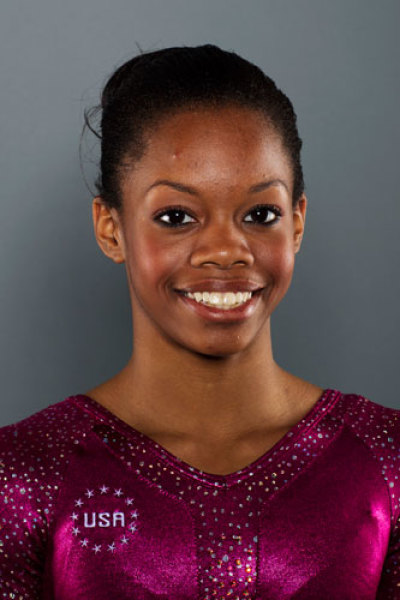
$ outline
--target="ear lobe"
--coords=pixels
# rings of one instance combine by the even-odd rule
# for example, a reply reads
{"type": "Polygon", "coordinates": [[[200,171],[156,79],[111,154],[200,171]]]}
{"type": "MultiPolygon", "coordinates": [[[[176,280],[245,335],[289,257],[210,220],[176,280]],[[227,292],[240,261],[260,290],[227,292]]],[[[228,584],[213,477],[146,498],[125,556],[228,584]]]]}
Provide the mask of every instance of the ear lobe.
{"type": "Polygon", "coordinates": [[[293,236],[294,252],[298,253],[300,249],[304,233],[305,221],[306,218],[307,200],[306,196],[303,194],[293,208],[293,236]]]}
{"type": "Polygon", "coordinates": [[[296,255],[299,251],[300,251],[302,239],[302,236],[297,236],[294,241],[294,251],[296,255]]]}
{"type": "Polygon", "coordinates": [[[92,213],[95,236],[98,244],[103,253],[114,262],[118,264],[125,262],[125,253],[120,221],[116,210],[109,207],[102,201],[101,197],[98,196],[93,199],[92,206],[92,213]]]}

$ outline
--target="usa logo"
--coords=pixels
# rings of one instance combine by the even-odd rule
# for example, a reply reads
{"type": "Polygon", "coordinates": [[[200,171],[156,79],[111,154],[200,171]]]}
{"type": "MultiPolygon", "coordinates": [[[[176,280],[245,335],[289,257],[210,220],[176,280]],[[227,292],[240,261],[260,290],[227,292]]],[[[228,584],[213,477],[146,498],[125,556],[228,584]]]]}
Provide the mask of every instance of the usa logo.
{"type": "Polygon", "coordinates": [[[133,498],[127,497],[121,488],[115,488],[111,486],[103,485],[97,488],[88,489],[78,498],[74,502],[73,512],[70,516],[70,531],[72,536],[81,547],[96,554],[108,552],[112,554],[129,545],[137,530],[138,512],[135,508],[133,498]]]}

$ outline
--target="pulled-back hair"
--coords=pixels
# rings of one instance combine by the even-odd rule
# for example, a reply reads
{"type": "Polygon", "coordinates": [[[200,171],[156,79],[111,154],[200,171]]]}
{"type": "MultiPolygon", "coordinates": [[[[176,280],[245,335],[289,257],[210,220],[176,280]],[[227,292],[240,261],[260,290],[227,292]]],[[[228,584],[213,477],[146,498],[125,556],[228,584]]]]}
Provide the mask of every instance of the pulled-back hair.
{"type": "Polygon", "coordinates": [[[85,124],[101,138],[101,152],[100,171],[96,183],[98,193],[108,206],[120,209],[122,205],[120,185],[121,181],[121,167],[127,159],[134,162],[142,157],[146,146],[146,136],[161,118],[177,111],[198,107],[217,107],[233,104],[258,111],[264,115],[280,134],[284,147],[288,154],[293,172],[293,206],[297,202],[304,190],[304,183],[300,155],[302,143],[297,130],[296,115],[289,99],[261,69],[233,52],[224,51],[212,44],[193,47],[175,47],[139,54],[119,67],[108,80],[102,92],[100,105],[93,110],[101,111],[100,132],[96,132],[91,124],[92,110],[85,114],[85,124]]]}

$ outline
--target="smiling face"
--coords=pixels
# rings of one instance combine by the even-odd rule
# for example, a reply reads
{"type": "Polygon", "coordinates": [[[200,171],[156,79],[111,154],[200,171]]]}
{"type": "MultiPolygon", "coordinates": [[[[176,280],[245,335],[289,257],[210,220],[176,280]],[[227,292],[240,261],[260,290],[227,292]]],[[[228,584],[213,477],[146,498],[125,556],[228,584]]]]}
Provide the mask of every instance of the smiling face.
{"type": "Polygon", "coordinates": [[[173,346],[212,356],[229,356],[245,350],[268,334],[270,315],[285,295],[291,281],[296,253],[299,249],[304,227],[306,201],[305,196],[292,208],[293,174],[279,135],[260,113],[246,108],[227,106],[220,108],[188,110],[166,117],[151,131],[143,158],[126,173],[122,182],[123,215],[94,199],[93,211],[97,240],[103,251],[116,262],[125,261],[131,297],[135,335],[142,343],[151,343],[151,336],[161,336],[173,346]],[[238,308],[206,308],[201,292],[231,292],[229,296],[217,295],[207,299],[216,302],[243,302],[238,308]],[[231,294],[236,292],[254,292],[250,300],[231,294]]]}

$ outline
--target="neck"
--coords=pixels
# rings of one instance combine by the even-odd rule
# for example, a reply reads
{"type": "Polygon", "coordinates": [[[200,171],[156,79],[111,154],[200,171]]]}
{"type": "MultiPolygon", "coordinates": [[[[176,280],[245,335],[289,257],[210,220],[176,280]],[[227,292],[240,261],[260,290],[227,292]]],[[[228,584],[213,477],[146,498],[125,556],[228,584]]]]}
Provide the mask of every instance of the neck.
{"type": "Polygon", "coordinates": [[[88,394],[96,398],[96,390],[107,388],[105,394],[97,393],[97,398],[121,418],[149,435],[163,434],[200,440],[205,437],[223,442],[244,436],[262,428],[280,428],[283,422],[292,421],[297,408],[301,410],[301,395],[304,391],[299,382],[305,383],[281,369],[275,362],[272,353],[269,324],[266,335],[255,341],[246,351],[226,357],[212,357],[192,352],[180,346],[174,345],[161,336],[153,336],[150,344],[147,336],[146,343],[140,340],[140,332],[135,331],[135,345],[139,350],[134,351],[127,365],[116,377],[88,394]],[[162,360],[154,359],[162,356],[162,360]]]}

